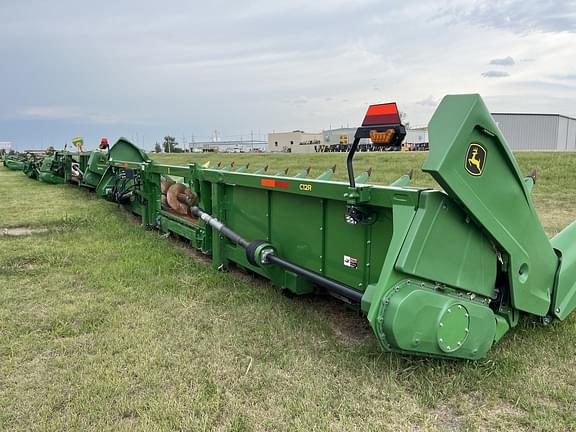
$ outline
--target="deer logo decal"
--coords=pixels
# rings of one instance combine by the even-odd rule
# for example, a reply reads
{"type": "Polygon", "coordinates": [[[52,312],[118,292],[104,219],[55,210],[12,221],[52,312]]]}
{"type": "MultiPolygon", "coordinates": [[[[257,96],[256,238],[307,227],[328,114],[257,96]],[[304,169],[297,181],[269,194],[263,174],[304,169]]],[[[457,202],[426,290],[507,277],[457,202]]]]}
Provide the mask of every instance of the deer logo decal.
{"type": "Polygon", "coordinates": [[[487,152],[483,146],[479,144],[473,143],[469,146],[467,153],[465,163],[465,167],[469,174],[476,176],[481,176],[484,170],[486,159],[487,152]]]}

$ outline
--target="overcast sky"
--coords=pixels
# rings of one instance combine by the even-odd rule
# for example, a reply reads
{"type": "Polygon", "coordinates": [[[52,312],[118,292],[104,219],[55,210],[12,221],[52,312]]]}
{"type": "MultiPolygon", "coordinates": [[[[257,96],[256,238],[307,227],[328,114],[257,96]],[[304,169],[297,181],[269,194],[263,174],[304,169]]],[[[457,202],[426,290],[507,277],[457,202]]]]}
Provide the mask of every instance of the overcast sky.
{"type": "Polygon", "coordinates": [[[576,115],[576,1],[547,0],[469,1],[390,1],[346,0],[157,1],[0,0],[0,141],[12,141],[19,149],[62,145],[77,135],[84,136],[90,149],[102,135],[114,140],[123,135],[148,148],[167,134],[207,141],[216,128],[223,139],[245,139],[270,132],[300,129],[315,131],[360,123],[367,104],[396,100],[413,125],[426,124],[439,100],[447,93],[481,93],[492,112],[546,112],[576,115]]]}

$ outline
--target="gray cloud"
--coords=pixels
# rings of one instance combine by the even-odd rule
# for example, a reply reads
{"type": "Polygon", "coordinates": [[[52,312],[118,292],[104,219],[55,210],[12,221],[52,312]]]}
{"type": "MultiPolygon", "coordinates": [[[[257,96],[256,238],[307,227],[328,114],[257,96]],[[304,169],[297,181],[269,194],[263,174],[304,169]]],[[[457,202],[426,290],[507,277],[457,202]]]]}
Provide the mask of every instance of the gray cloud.
{"type": "Polygon", "coordinates": [[[576,80],[576,73],[574,74],[562,74],[552,75],[551,77],[555,79],[564,80],[570,80],[568,81],[576,80]]]}
{"type": "Polygon", "coordinates": [[[490,65],[507,66],[511,66],[515,65],[515,61],[514,60],[511,56],[509,56],[502,58],[498,58],[492,59],[489,63],[490,65]]]}
{"type": "Polygon", "coordinates": [[[540,32],[576,32],[576,2],[572,0],[553,0],[549,1],[531,0],[502,0],[498,1],[488,0],[474,1],[470,6],[461,6],[441,8],[434,18],[441,19],[454,23],[461,22],[486,27],[508,30],[519,33],[540,32]]]}
{"type": "Polygon", "coordinates": [[[304,96],[301,96],[293,99],[291,99],[286,101],[287,103],[295,105],[302,105],[310,103],[308,98],[304,96]]]}
{"type": "Polygon", "coordinates": [[[100,124],[110,124],[121,123],[121,120],[112,116],[105,114],[93,112],[85,112],[81,109],[65,106],[35,106],[31,107],[28,107],[18,112],[17,116],[25,120],[57,120],[84,121],[86,122],[100,124]]]}
{"type": "Polygon", "coordinates": [[[509,72],[497,70],[488,70],[490,71],[483,72],[481,75],[486,78],[501,78],[510,76],[509,72]]]}
{"type": "Polygon", "coordinates": [[[561,94],[563,93],[568,94],[573,93],[576,88],[576,83],[568,81],[562,82],[546,80],[519,80],[508,83],[510,89],[518,88],[522,89],[525,88],[529,88],[535,91],[543,93],[554,94],[561,94]]]}
{"type": "Polygon", "coordinates": [[[426,98],[415,102],[418,106],[419,105],[426,107],[430,107],[434,108],[438,106],[439,102],[430,95],[426,98]]]}

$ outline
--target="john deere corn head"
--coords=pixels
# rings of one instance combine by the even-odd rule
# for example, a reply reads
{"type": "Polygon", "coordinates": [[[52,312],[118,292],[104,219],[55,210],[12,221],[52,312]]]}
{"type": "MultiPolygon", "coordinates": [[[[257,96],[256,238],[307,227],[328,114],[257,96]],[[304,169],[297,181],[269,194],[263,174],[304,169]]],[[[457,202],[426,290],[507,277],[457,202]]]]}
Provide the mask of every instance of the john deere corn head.
{"type": "Polygon", "coordinates": [[[545,323],[566,318],[576,305],[576,224],[571,225],[549,241],[536,214],[530,195],[535,178],[523,176],[503,137],[478,95],[445,96],[429,124],[430,152],[423,169],[437,181],[444,191],[408,187],[409,175],[386,187],[367,184],[369,173],[354,174],[353,157],[361,138],[370,137],[375,144],[398,147],[405,134],[395,104],[371,106],[347,156],[348,183],[330,181],[333,168],[314,179],[308,178],[308,169],[290,178],[285,172],[267,173],[265,168],[251,174],[246,166],[175,166],[159,164],[123,138],[106,153],[96,152],[79,159],[67,155],[42,164],[40,179],[45,171],[65,181],[93,187],[99,196],[121,204],[141,217],[142,225],[181,236],[200,252],[211,256],[214,269],[225,269],[234,264],[261,275],[283,289],[297,295],[324,292],[350,304],[366,317],[383,350],[450,358],[479,359],[518,322],[520,314],[529,314],[545,323]]]}
{"type": "Polygon", "coordinates": [[[17,171],[22,171],[24,167],[24,163],[25,159],[22,155],[4,155],[2,161],[3,166],[4,166],[9,169],[17,171]]]}

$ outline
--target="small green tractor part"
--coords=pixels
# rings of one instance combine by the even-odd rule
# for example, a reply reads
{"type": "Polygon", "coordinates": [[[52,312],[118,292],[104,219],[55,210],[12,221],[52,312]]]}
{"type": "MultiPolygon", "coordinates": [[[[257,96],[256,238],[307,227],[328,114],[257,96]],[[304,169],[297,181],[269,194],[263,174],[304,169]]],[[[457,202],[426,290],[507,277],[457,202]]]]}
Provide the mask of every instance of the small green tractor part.
{"type": "Polygon", "coordinates": [[[43,157],[38,157],[29,153],[26,158],[24,162],[23,172],[30,178],[34,179],[38,179],[39,172],[39,168],[42,162],[43,157]]]}
{"type": "MultiPolygon", "coordinates": [[[[64,162],[65,182],[75,184],[80,186],[86,171],[87,165],[91,152],[82,152],[66,152],[64,155],[64,162]]],[[[77,137],[75,145],[80,148],[83,146],[83,141],[77,137]]]]}
{"type": "Polygon", "coordinates": [[[11,156],[5,156],[3,160],[3,165],[9,169],[11,170],[18,171],[22,171],[24,168],[24,161],[22,158],[11,156]]]}
{"type": "Polygon", "coordinates": [[[360,184],[366,184],[368,181],[372,173],[372,168],[367,169],[369,170],[363,172],[355,178],[355,183],[360,184]]]}
{"type": "Polygon", "coordinates": [[[407,172],[407,173],[400,177],[392,183],[391,182],[390,186],[402,187],[405,187],[409,185],[413,177],[413,170],[411,170],[407,172]]]}
{"type": "Polygon", "coordinates": [[[303,169],[293,176],[296,178],[305,178],[309,175],[311,168],[311,166],[307,167],[308,168],[303,169]]]}
{"type": "Polygon", "coordinates": [[[243,165],[242,165],[235,170],[235,172],[241,173],[243,172],[247,172],[250,164],[248,163],[243,165]]]}
{"type": "Polygon", "coordinates": [[[266,173],[268,169],[268,165],[266,165],[266,166],[257,170],[254,174],[264,174],[266,173]]]}
{"type": "Polygon", "coordinates": [[[53,184],[61,184],[66,183],[66,167],[65,165],[66,151],[55,151],[52,155],[46,156],[42,161],[38,169],[38,179],[43,182],[53,184]]]}
{"type": "Polygon", "coordinates": [[[84,170],[80,172],[81,176],[80,185],[92,189],[96,188],[108,166],[108,154],[109,153],[97,150],[90,153],[87,161],[84,170]]]}
{"type": "Polygon", "coordinates": [[[332,167],[325,171],[315,179],[319,180],[330,180],[333,176],[336,170],[336,165],[333,165],[332,167]]]}
{"type": "Polygon", "coordinates": [[[219,169],[222,171],[232,171],[234,167],[235,162],[234,161],[229,164],[219,169]]]}
{"type": "MultiPolygon", "coordinates": [[[[139,193],[142,186],[140,173],[138,172],[141,167],[143,162],[150,162],[147,154],[125,138],[120,138],[108,151],[108,161],[107,166],[98,183],[95,190],[97,195],[108,200],[114,201],[127,206],[130,210],[136,214],[141,215],[147,204],[139,198],[139,193]]],[[[156,199],[161,200],[160,186],[158,189],[159,195],[156,199]]],[[[170,175],[170,169],[165,175],[170,175]]]]}
{"type": "Polygon", "coordinates": [[[545,322],[565,319],[576,307],[576,222],[549,241],[533,207],[531,192],[537,175],[523,176],[506,142],[478,94],[445,96],[429,124],[430,151],[423,168],[440,184],[442,190],[408,187],[412,172],[404,175],[388,186],[367,185],[371,169],[355,177],[353,160],[361,139],[372,138],[385,149],[398,148],[406,133],[395,104],[371,105],[347,155],[348,182],[331,181],[329,171],[312,180],[307,169],[289,177],[287,170],[271,175],[262,169],[250,174],[247,165],[234,170],[233,165],[211,168],[194,164],[178,166],[157,163],[124,138],[112,147],[95,190],[99,196],[119,203],[142,217],[142,225],[186,238],[192,247],[212,258],[213,268],[222,270],[236,265],[267,278],[282,289],[298,295],[325,292],[341,300],[365,316],[382,350],[416,355],[475,360],[484,357],[491,347],[518,323],[519,315],[526,314],[545,322]]]}

